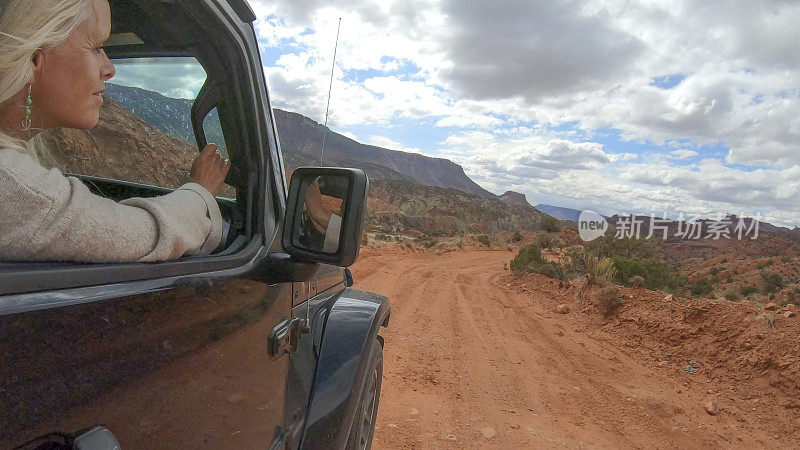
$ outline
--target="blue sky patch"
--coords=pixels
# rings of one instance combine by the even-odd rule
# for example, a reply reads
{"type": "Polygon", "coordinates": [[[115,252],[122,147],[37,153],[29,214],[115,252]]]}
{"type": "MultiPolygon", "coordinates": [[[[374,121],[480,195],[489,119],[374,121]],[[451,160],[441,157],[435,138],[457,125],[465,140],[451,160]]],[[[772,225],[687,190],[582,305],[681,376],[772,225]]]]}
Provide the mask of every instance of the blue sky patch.
{"type": "Polygon", "coordinates": [[[670,89],[680,84],[687,76],[683,74],[671,74],[653,78],[650,85],[658,87],[662,89],[670,89]]]}

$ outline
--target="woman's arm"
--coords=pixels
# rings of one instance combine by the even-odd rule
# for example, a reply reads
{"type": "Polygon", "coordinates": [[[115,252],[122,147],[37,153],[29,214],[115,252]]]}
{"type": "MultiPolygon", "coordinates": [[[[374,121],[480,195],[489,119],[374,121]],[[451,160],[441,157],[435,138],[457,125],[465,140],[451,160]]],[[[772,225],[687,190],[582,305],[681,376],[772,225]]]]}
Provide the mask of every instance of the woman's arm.
{"type": "Polygon", "coordinates": [[[158,261],[177,258],[185,254],[210,253],[218,244],[221,238],[221,217],[216,202],[208,191],[196,183],[190,183],[167,195],[145,199],[129,199],[121,203],[92,194],[78,179],[65,177],[55,169],[49,170],[43,168],[26,156],[11,150],[0,150],[0,260],[48,261],[57,260],[95,262],[158,261]]]}

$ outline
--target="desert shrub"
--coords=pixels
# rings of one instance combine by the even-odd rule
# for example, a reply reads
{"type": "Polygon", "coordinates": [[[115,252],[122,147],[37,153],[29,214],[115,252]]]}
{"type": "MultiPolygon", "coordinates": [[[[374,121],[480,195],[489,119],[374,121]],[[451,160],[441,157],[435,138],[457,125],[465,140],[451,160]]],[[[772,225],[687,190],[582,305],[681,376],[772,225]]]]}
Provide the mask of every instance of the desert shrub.
{"type": "Polygon", "coordinates": [[[549,277],[561,280],[565,280],[567,276],[566,272],[563,266],[557,263],[551,262],[544,262],[534,266],[532,272],[542,274],[549,277]]]}
{"type": "Polygon", "coordinates": [[[786,263],[788,263],[791,259],[788,255],[784,255],[782,256],[781,257],[781,262],[786,263]]]}
{"type": "Polygon", "coordinates": [[[764,311],[756,318],[763,322],[766,327],[770,328],[774,327],[774,323],[775,319],[776,316],[774,312],[770,311],[764,311]]]}
{"type": "Polygon", "coordinates": [[[374,237],[378,240],[388,240],[389,238],[386,234],[380,233],[379,233],[374,237]]]}
{"type": "Polygon", "coordinates": [[[742,296],[746,297],[757,292],[758,292],[758,288],[756,286],[750,285],[752,286],[742,286],[739,291],[742,296]]]}
{"type": "Polygon", "coordinates": [[[772,266],[774,263],[774,261],[770,259],[764,262],[757,264],[756,268],[759,269],[764,269],[764,268],[772,266]]]}
{"type": "Polygon", "coordinates": [[[719,268],[715,267],[712,267],[710,270],[711,275],[713,276],[718,274],[719,272],[719,268]]]}
{"type": "Polygon", "coordinates": [[[727,289],[723,295],[726,300],[736,302],[741,300],[741,295],[736,290],[732,289],[727,289]]]}
{"type": "Polygon", "coordinates": [[[564,242],[555,234],[551,233],[547,233],[543,234],[536,235],[535,243],[542,249],[549,248],[560,248],[564,246],[564,242]]]}
{"type": "Polygon", "coordinates": [[[557,232],[561,230],[561,225],[560,221],[556,218],[545,214],[541,221],[541,225],[542,229],[548,232],[557,232]]]}
{"type": "Polygon", "coordinates": [[[613,262],[610,258],[599,258],[591,252],[579,247],[574,247],[567,250],[567,255],[568,263],[566,267],[567,276],[588,275],[596,281],[603,283],[611,282],[615,278],[616,272],[613,262]]]}
{"type": "Polygon", "coordinates": [[[720,282],[720,278],[717,274],[711,276],[711,280],[710,280],[712,284],[717,284],[720,282]]]}
{"type": "Polygon", "coordinates": [[[611,285],[602,288],[601,290],[597,292],[596,297],[600,305],[601,310],[605,316],[613,314],[618,308],[624,304],[624,302],[620,295],[618,286],[611,285]]]}
{"type": "Polygon", "coordinates": [[[777,291],[783,287],[783,282],[782,277],[778,274],[770,271],[762,270],[761,275],[763,282],[763,292],[766,294],[771,294],[777,291]]]}
{"type": "Polygon", "coordinates": [[[644,287],[645,283],[644,277],[636,275],[631,277],[630,276],[629,282],[631,286],[636,287],[644,287]]]}
{"type": "Polygon", "coordinates": [[[617,256],[613,258],[613,262],[616,272],[616,276],[615,280],[624,285],[631,285],[631,278],[636,277],[641,277],[644,281],[644,286],[650,289],[664,289],[676,294],[680,294],[685,289],[686,281],[682,275],[665,263],[654,258],[643,258],[617,256]]]}
{"type": "Polygon", "coordinates": [[[711,282],[705,277],[701,277],[694,281],[691,287],[691,291],[693,295],[706,295],[711,293],[713,289],[711,282]]]}
{"type": "Polygon", "coordinates": [[[541,253],[541,248],[534,244],[529,244],[520,248],[519,252],[511,262],[510,265],[511,270],[517,273],[523,272],[538,273],[554,278],[562,280],[567,279],[567,271],[564,266],[557,263],[544,260],[541,253]]]}
{"type": "Polygon", "coordinates": [[[485,234],[481,234],[477,236],[477,238],[478,242],[485,246],[490,246],[491,244],[489,236],[485,234]]]}
{"type": "Polygon", "coordinates": [[[617,256],[640,259],[658,257],[665,257],[659,250],[656,240],[638,239],[634,237],[628,237],[619,239],[615,236],[614,232],[610,230],[603,236],[590,242],[586,248],[599,257],[613,257],[617,256]]]}
{"type": "Polygon", "coordinates": [[[732,274],[728,273],[726,277],[726,282],[728,283],[732,283],[733,281],[733,279],[732,274]]]}
{"type": "Polygon", "coordinates": [[[536,265],[544,262],[542,257],[541,250],[537,245],[533,244],[523,245],[519,250],[518,253],[512,260],[510,264],[511,270],[515,272],[530,272],[533,270],[529,270],[536,265]]]}
{"type": "Polygon", "coordinates": [[[513,235],[512,239],[514,242],[518,242],[522,240],[523,238],[523,237],[520,231],[516,231],[513,235]]]}

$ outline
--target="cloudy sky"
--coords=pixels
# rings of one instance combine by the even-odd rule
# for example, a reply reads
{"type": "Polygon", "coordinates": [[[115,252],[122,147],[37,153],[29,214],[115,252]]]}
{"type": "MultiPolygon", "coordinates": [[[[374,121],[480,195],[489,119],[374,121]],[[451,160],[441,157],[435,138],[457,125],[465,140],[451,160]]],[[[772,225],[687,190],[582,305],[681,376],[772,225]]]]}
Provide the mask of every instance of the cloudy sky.
{"type": "Polygon", "coordinates": [[[343,19],[333,83],[329,127],[361,142],[451,159],[462,165],[472,179],[496,194],[510,189],[526,194],[530,202],[591,209],[604,213],[622,212],[714,215],[727,212],[764,215],[771,223],[792,226],[800,224],[800,3],[777,1],[662,1],[442,0],[363,1],[277,0],[249,0],[258,16],[256,27],[274,105],[323,122],[338,17],[343,19]]]}

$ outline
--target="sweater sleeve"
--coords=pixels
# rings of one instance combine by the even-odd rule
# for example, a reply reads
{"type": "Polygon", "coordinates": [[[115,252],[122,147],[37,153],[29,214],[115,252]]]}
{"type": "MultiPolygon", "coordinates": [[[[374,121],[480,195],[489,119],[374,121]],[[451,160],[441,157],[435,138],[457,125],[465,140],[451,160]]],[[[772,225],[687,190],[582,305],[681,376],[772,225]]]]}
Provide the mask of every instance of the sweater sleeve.
{"type": "Polygon", "coordinates": [[[56,169],[47,170],[26,156],[10,150],[0,150],[0,260],[110,262],[139,261],[148,262],[174,259],[189,254],[209,254],[221,241],[222,220],[218,206],[212,195],[200,185],[189,183],[166,195],[152,198],[131,198],[120,203],[92,194],[79,179],[65,177],[56,169]]]}

